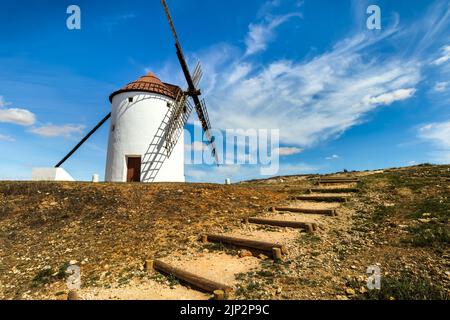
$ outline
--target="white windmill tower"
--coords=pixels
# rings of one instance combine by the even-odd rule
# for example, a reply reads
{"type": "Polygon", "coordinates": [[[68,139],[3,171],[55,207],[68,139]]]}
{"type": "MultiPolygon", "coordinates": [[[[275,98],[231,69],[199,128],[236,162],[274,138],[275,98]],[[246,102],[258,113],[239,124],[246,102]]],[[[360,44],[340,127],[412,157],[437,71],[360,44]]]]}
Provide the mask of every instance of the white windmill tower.
{"type": "MultiPolygon", "coordinates": [[[[171,148],[169,158],[169,136],[166,131],[173,113],[180,105],[179,97],[183,97],[183,92],[179,87],[161,82],[155,75],[149,73],[110,95],[112,106],[111,120],[106,167],[105,180],[111,182],[184,182],[184,139],[183,130],[178,130],[172,138],[174,140],[178,139],[171,148]]],[[[182,112],[181,116],[187,120],[189,112],[182,112]]],[[[185,119],[180,119],[184,125],[185,119]]],[[[183,128],[179,124],[178,128],[183,128]]]]}
{"type": "Polygon", "coordinates": [[[59,168],[79,147],[109,119],[111,118],[106,166],[105,181],[110,182],[184,182],[184,139],[183,130],[192,110],[195,109],[217,164],[218,162],[214,140],[210,132],[211,128],[205,102],[199,98],[201,94],[198,85],[202,76],[202,70],[199,63],[191,75],[182,51],[167,5],[164,0],[161,0],[174,37],[177,56],[182,70],[187,82],[188,88],[185,92],[178,86],[162,82],[154,74],[149,73],[110,95],[110,101],[112,105],[112,111],[73,148],[54,168],[59,168]]]}

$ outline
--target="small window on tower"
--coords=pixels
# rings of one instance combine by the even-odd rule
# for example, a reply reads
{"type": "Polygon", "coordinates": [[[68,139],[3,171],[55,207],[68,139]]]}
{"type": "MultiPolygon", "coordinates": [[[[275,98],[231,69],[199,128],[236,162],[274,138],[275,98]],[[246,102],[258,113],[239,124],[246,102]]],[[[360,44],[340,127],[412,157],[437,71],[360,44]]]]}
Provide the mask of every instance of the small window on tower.
{"type": "Polygon", "coordinates": [[[129,97],[128,100],[129,103],[132,103],[133,101],[133,97],[129,97]]]}
{"type": "Polygon", "coordinates": [[[112,125],[111,127],[111,131],[114,132],[115,130],[115,125],[112,125]]]}

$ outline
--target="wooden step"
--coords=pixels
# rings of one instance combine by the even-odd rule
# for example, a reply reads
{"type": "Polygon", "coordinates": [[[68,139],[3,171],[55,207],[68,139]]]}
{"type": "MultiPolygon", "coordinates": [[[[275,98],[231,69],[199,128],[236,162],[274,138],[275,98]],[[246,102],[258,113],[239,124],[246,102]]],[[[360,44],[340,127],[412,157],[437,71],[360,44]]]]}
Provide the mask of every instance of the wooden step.
{"type": "Polygon", "coordinates": [[[276,259],[278,258],[279,254],[286,254],[287,252],[286,248],[284,245],[277,243],[273,243],[254,240],[243,238],[234,237],[222,235],[212,234],[202,235],[203,242],[215,242],[232,245],[237,247],[241,247],[249,249],[252,249],[264,252],[276,259]]]}
{"type": "Polygon", "coordinates": [[[280,207],[274,207],[270,209],[273,212],[290,212],[294,213],[313,214],[334,216],[338,215],[337,214],[335,209],[316,209],[300,208],[280,207]]]}
{"type": "Polygon", "coordinates": [[[347,197],[343,196],[339,196],[319,195],[313,195],[315,196],[307,195],[296,195],[298,196],[293,196],[289,198],[292,200],[310,201],[323,202],[346,202],[348,201],[347,197]]]}
{"type": "Polygon", "coordinates": [[[304,229],[308,232],[311,233],[317,230],[317,224],[315,223],[303,222],[298,221],[278,220],[269,219],[261,218],[256,218],[253,217],[245,219],[245,223],[250,223],[262,225],[268,225],[273,226],[286,227],[304,229]]]}
{"type": "Polygon", "coordinates": [[[356,193],[360,192],[360,190],[356,188],[334,188],[330,189],[320,188],[314,188],[309,190],[309,193],[356,193]]]}
{"type": "Polygon", "coordinates": [[[145,268],[148,272],[152,269],[160,272],[166,274],[170,275],[178,279],[183,282],[188,284],[198,289],[211,293],[216,293],[216,291],[222,291],[228,295],[232,290],[230,286],[213,281],[192,273],[188,272],[184,270],[170,265],[166,263],[159,260],[146,260],[145,268]]]}

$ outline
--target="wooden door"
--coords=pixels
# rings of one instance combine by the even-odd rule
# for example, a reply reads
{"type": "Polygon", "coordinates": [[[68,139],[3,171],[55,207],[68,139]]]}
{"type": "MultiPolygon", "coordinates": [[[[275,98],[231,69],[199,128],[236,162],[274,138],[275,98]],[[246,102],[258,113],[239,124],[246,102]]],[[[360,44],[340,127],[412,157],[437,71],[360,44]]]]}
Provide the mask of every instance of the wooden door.
{"type": "Polygon", "coordinates": [[[127,182],[141,182],[141,157],[128,157],[127,160],[127,182]]]}

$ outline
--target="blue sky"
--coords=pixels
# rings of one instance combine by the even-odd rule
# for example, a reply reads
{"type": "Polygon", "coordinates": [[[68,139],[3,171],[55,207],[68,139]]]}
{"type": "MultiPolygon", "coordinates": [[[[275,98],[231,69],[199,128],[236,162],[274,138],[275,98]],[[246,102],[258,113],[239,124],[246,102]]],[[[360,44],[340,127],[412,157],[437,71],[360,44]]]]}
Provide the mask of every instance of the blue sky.
{"type": "MultiPolygon", "coordinates": [[[[280,175],[291,174],[373,169],[427,162],[450,164],[450,1],[343,1],[293,0],[209,1],[203,0],[169,1],[169,5],[186,55],[192,68],[197,59],[201,59],[205,75],[201,85],[207,101],[212,125],[220,129],[280,129],[280,175]],[[379,5],[382,15],[382,30],[368,30],[366,9],[371,4],[379,5]]],[[[185,86],[174,50],[172,37],[159,1],[92,1],[2,1],[0,8],[0,179],[31,179],[31,167],[49,167],[59,161],[83,135],[109,112],[109,94],[152,69],[162,80],[185,86]],[[68,30],[66,9],[71,3],[81,7],[82,30],[68,30]]],[[[97,132],[64,166],[76,179],[89,180],[93,173],[104,174],[108,125],[97,132]]],[[[223,182],[226,176],[236,180],[259,178],[259,166],[242,165],[226,166],[186,165],[188,181],[223,182]]],[[[194,117],[187,127],[192,131],[194,117]]]]}

